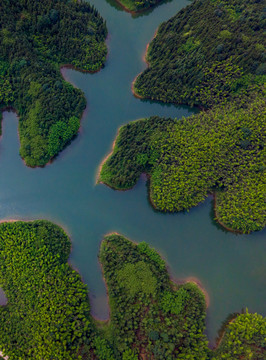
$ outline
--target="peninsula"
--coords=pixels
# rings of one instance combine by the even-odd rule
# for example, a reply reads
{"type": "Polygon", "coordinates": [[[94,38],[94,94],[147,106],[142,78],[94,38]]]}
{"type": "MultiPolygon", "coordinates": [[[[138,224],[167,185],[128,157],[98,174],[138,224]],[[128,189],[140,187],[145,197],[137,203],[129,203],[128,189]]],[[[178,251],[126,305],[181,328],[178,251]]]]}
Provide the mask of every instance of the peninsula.
{"type": "Polygon", "coordinates": [[[84,1],[65,0],[55,1],[41,1],[34,0],[27,2],[20,0],[16,1],[2,0],[0,8],[0,111],[9,108],[15,109],[19,117],[20,155],[30,167],[43,166],[59,153],[71,140],[77,133],[80,126],[80,119],[86,104],[83,92],[64,81],[60,73],[60,67],[67,64],[75,68],[90,72],[98,71],[103,65],[106,59],[107,51],[105,40],[107,33],[106,25],[96,9],[84,1]]]}
{"type": "Polygon", "coordinates": [[[149,46],[146,56],[148,68],[135,79],[133,86],[133,91],[137,97],[173,103],[180,103],[199,106],[206,111],[183,120],[163,119],[156,117],[133,122],[121,128],[112,154],[102,166],[99,180],[115,189],[129,189],[135,184],[142,172],[148,173],[150,180],[150,199],[153,206],[160,211],[171,212],[187,210],[203,201],[211,193],[215,193],[216,202],[215,217],[227,229],[244,233],[263,229],[265,225],[265,142],[266,138],[265,81],[265,60],[264,56],[265,42],[263,31],[262,2],[237,0],[233,1],[208,0],[204,1],[197,0],[168,21],[160,25],[156,35],[149,46]]]}
{"type": "Polygon", "coordinates": [[[102,323],[91,318],[87,289],[77,272],[73,270],[67,262],[70,253],[71,243],[65,232],[59,227],[47,221],[38,220],[31,222],[13,222],[0,224],[0,283],[8,299],[7,306],[0,306],[0,350],[3,357],[12,360],[33,358],[38,359],[78,360],[138,360],[152,358],[160,360],[169,359],[187,359],[218,360],[222,358],[233,360],[239,360],[248,357],[252,360],[263,360],[266,354],[264,340],[266,332],[266,320],[261,315],[248,313],[238,314],[226,327],[218,348],[214,350],[209,350],[207,338],[204,334],[206,310],[206,302],[203,292],[193,283],[176,284],[171,281],[164,261],[157,252],[145,243],[136,244],[118,234],[106,235],[101,245],[99,257],[108,289],[111,313],[109,322],[102,323]]]}

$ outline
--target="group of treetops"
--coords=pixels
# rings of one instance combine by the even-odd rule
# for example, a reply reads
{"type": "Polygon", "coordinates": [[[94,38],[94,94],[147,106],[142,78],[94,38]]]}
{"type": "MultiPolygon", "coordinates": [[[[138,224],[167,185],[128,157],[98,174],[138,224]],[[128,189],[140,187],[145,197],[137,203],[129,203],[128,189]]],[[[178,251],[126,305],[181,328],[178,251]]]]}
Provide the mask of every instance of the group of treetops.
{"type": "Polygon", "coordinates": [[[157,252],[145,243],[136,244],[118,234],[106,235],[101,244],[99,258],[109,293],[110,318],[109,322],[100,322],[91,317],[87,286],[83,284],[80,275],[67,263],[71,246],[69,238],[61,228],[47,221],[40,221],[4,223],[0,224],[0,283],[8,299],[7,306],[0,306],[0,351],[11,360],[25,359],[90,360],[138,360],[142,359],[169,360],[185,359],[196,360],[247,359],[256,360],[265,359],[266,353],[265,343],[266,329],[266,319],[257,314],[250,314],[247,310],[241,314],[235,314],[226,325],[219,339],[219,345],[215,350],[208,349],[208,343],[205,333],[206,302],[204,294],[195,283],[186,283],[178,285],[171,281],[164,261],[157,252]]]}
{"type": "Polygon", "coordinates": [[[133,91],[137,97],[178,104],[198,106],[202,109],[201,113],[182,120],[153,117],[128,124],[120,128],[116,141],[114,150],[103,166],[98,180],[115,189],[129,189],[134,185],[143,171],[149,175],[149,183],[150,201],[155,208],[165,212],[186,211],[203,201],[210,194],[215,194],[215,218],[227,229],[243,233],[264,229],[266,223],[265,210],[265,141],[266,135],[265,84],[266,73],[265,56],[265,9],[262,1],[226,0],[197,0],[179,12],[172,18],[159,26],[157,34],[148,47],[146,58],[149,67],[134,80],[133,91]]]}
{"type": "MultiPolygon", "coordinates": [[[[265,39],[263,32],[265,17],[263,0],[196,0],[158,28],[158,34],[151,43],[146,56],[148,67],[135,81],[133,89],[137,96],[159,101],[200,106],[204,110],[198,114],[182,120],[153,117],[136,121],[122,127],[119,132],[113,153],[103,165],[99,180],[116,189],[128,189],[134,185],[143,171],[150,176],[150,200],[157,210],[170,212],[187,210],[205,199],[211,193],[215,193],[215,217],[228,229],[248,233],[265,227],[265,39]]],[[[7,306],[0,306],[0,352],[10,360],[26,359],[157,360],[199,360],[241,359],[262,360],[266,358],[266,319],[259,315],[246,312],[234,316],[226,326],[216,349],[209,349],[205,331],[206,302],[203,292],[193,283],[178,285],[171,281],[164,262],[157,252],[145,243],[136,244],[117,234],[106,235],[101,245],[99,257],[108,289],[111,319],[106,323],[99,322],[91,317],[87,286],[83,284],[79,275],[67,262],[71,246],[69,238],[61,228],[47,221],[5,223],[0,224],[0,284],[8,299],[7,306]]],[[[104,65],[107,52],[105,41],[107,34],[106,24],[97,11],[85,1],[63,0],[2,0],[0,6],[0,109],[14,108],[19,116],[20,154],[28,166],[43,166],[59,153],[78,132],[81,116],[86,104],[83,93],[63,80],[60,73],[60,66],[66,64],[94,73],[104,65]]],[[[154,5],[157,1],[118,0],[130,10],[135,11],[154,5]]]]}

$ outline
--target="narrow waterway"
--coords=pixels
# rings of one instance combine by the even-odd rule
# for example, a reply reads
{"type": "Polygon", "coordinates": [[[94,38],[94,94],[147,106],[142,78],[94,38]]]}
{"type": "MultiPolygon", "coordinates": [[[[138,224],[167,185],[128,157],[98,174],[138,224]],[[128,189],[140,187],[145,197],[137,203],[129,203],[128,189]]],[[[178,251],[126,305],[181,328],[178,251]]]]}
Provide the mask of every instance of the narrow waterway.
{"type": "Polygon", "coordinates": [[[103,157],[109,152],[118,127],[132,120],[152,115],[169,116],[178,118],[189,115],[196,111],[186,107],[177,107],[137,100],[131,93],[131,83],[136,75],[146,67],[142,59],[146,46],[160,23],[169,18],[189,2],[184,0],[174,0],[164,4],[145,15],[134,17],[123,11],[111,0],[95,0],[91,1],[107,21],[109,33],[108,41],[109,55],[105,68],[97,74],[86,74],[63,68],[62,72],[65,79],[84,91],[88,105],[82,120],[82,127],[79,135],[72,143],[52,164],[44,168],[31,169],[26,167],[19,156],[19,143],[17,133],[17,119],[14,113],[4,112],[3,135],[0,140],[0,219],[30,219],[45,218],[63,226],[69,234],[73,243],[73,249],[70,261],[74,267],[78,269],[90,290],[93,314],[103,319],[108,316],[106,293],[97,256],[101,240],[104,234],[113,231],[119,232],[137,242],[145,241],[160,251],[168,263],[172,273],[178,280],[196,276],[209,294],[210,302],[207,319],[207,328],[209,339],[214,340],[221,323],[230,312],[238,311],[246,307],[265,315],[266,281],[266,252],[265,231],[249,235],[236,235],[225,231],[212,220],[212,199],[208,198],[204,203],[187,213],[168,215],[155,212],[148,203],[145,181],[143,177],[133,190],[125,192],[114,191],[103,185],[94,185],[97,169],[103,157]]]}

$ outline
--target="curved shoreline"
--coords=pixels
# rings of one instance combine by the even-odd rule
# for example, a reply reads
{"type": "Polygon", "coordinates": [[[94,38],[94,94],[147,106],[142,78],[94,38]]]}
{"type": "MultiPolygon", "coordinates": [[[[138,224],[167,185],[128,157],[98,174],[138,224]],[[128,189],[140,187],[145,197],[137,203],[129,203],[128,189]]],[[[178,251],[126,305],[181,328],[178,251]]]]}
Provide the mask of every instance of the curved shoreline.
{"type": "Polygon", "coordinates": [[[214,220],[216,220],[219,225],[220,225],[228,231],[237,234],[243,234],[245,233],[240,230],[233,229],[224,224],[220,219],[219,221],[219,214],[217,208],[217,195],[215,191],[212,195],[213,195],[214,203],[213,210],[214,208],[214,220]]]}
{"type": "MultiPolygon", "coordinates": [[[[173,102],[168,102],[163,100],[155,99],[152,98],[148,96],[142,96],[135,92],[135,83],[137,79],[143,72],[142,70],[141,72],[136,75],[131,84],[131,91],[135,98],[142,100],[149,100],[157,102],[160,102],[164,104],[168,104],[177,106],[189,106],[191,107],[200,109],[200,111],[207,111],[208,109],[203,107],[202,105],[195,105],[191,106],[191,105],[185,103],[173,102]]],[[[155,32],[152,38],[148,44],[146,45],[146,49],[142,57],[143,62],[147,65],[147,68],[149,68],[150,64],[147,59],[147,57],[148,49],[151,43],[154,39],[157,36],[159,27],[155,30],[155,32]]]]}
{"type": "Polygon", "coordinates": [[[170,279],[174,284],[179,285],[183,285],[188,283],[192,283],[196,285],[200,290],[203,293],[205,301],[206,307],[207,310],[210,305],[210,297],[207,291],[203,286],[201,282],[198,277],[193,276],[189,276],[183,279],[179,279],[174,276],[173,275],[170,271],[169,267],[167,265],[168,274],[169,272],[170,279]]]}
{"type": "Polygon", "coordinates": [[[218,336],[215,346],[211,349],[214,350],[218,349],[218,348],[222,342],[226,332],[226,330],[230,324],[234,322],[238,315],[235,316],[235,317],[227,322],[223,325],[224,327],[224,328],[222,332],[219,337],[218,336]]]}
{"type": "Polygon", "coordinates": [[[122,9],[128,13],[132,14],[130,15],[135,15],[143,13],[149,10],[154,7],[160,3],[160,1],[158,1],[158,3],[154,5],[150,5],[150,6],[143,9],[137,10],[131,10],[124,5],[120,0],[115,0],[121,7],[122,9]]]}
{"type": "MultiPolygon", "coordinates": [[[[239,230],[233,229],[224,224],[220,219],[219,221],[219,215],[217,211],[216,203],[217,201],[217,197],[216,192],[214,192],[210,194],[209,195],[213,196],[214,202],[213,208],[214,212],[214,216],[213,220],[215,220],[221,227],[229,232],[236,234],[242,234],[240,235],[247,234],[239,230]]],[[[146,182],[148,183],[148,196],[149,202],[153,209],[158,212],[162,213],[166,213],[173,214],[178,213],[182,211],[162,211],[158,209],[154,203],[153,199],[152,199],[150,186],[151,176],[149,173],[143,172],[140,176],[137,181],[139,181],[140,177],[144,174],[146,178],[146,182]]],[[[122,189],[116,188],[116,187],[101,181],[96,180],[96,184],[103,184],[113,190],[118,191],[125,191],[132,190],[136,184],[128,188],[122,189]]],[[[97,176],[99,176],[103,165],[113,153],[113,149],[102,161],[99,168],[99,171],[97,176]]],[[[200,203],[198,203],[198,204],[192,207],[193,208],[197,207],[200,203]]],[[[114,142],[117,140],[115,138],[114,142]]],[[[186,209],[182,210],[185,211],[186,209]]],[[[113,145],[114,148],[114,143],[113,145]]],[[[252,232],[248,233],[249,234],[252,232]]]]}
{"type": "Polygon", "coordinates": [[[113,154],[116,142],[119,135],[120,130],[123,125],[121,125],[118,129],[114,141],[113,141],[111,146],[111,150],[108,154],[104,156],[103,160],[101,161],[99,166],[96,172],[95,181],[95,185],[100,184],[105,184],[107,186],[109,185],[104,183],[105,182],[100,181],[100,175],[102,168],[104,164],[112,154],[113,154]]]}
{"type": "Polygon", "coordinates": [[[62,75],[61,70],[65,69],[69,69],[74,70],[79,72],[84,73],[94,74],[100,71],[103,67],[104,66],[102,66],[95,70],[87,70],[77,67],[72,64],[61,64],[59,67],[61,75],[62,75]]]}
{"type": "MultiPolygon", "coordinates": [[[[111,310],[110,303],[109,298],[110,300],[109,293],[107,283],[104,275],[104,271],[103,266],[99,259],[99,255],[98,257],[98,262],[100,266],[102,277],[102,279],[104,283],[106,291],[107,300],[108,314],[108,318],[104,320],[98,318],[98,317],[91,314],[92,318],[97,322],[100,324],[109,324],[111,320],[111,310]]],[[[120,235],[119,233],[115,232],[111,232],[104,235],[103,236],[102,240],[101,240],[98,253],[99,253],[101,247],[105,237],[107,236],[114,235],[120,235]]]]}
{"type": "MultiPolygon", "coordinates": [[[[190,282],[191,283],[195,284],[200,290],[203,294],[205,299],[206,307],[207,308],[209,307],[210,303],[210,297],[207,291],[203,286],[201,282],[198,278],[194,276],[190,276],[183,279],[179,279],[177,278],[172,274],[170,266],[168,265],[166,260],[164,257],[159,251],[155,250],[164,261],[166,266],[166,270],[169,276],[171,282],[176,285],[182,285],[190,282]]],[[[105,237],[113,235],[122,236],[124,237],[132,243],[137,246],[139,243],[133,240],[132,240],[125,236],[117,232],[113,231],[104,235],[100,245],[100,247],[103,241],[104,241],[105,237]]],[[[105,278],[103,279],[105,283],[106,284],[105,278]]],[[[102,272],[104,278],[104,271],[103,273],[102,272]]],[[[108,295],[108,291],[107,289],[107,293],[108,295]]],[[[108,299],[108,303],[109,305],[109,301],[108,299]]]]}
{"type": "MultiPolygon", "coordinates": [[[[158,31],[158,28],[157,28],[152,38],[148,44],[147,43],[145,51],[142,57],[142,61],[147,64],[147,69],[150,65],[149,62],[147,60],[147,55],[148,49],[150,45],[150,44],[157,35],[158,31]]],[[[131,90],[134,96],[139,99],[149,99],[144,97],[143,97],[136,93],[135,90],[135,85],[136,79],[140,76],[143,71],[141,71],[133,80],[132,84],[131,85],[131,90]]]]}
{"type": "MultiPolygon", "coordinates": [[[[183,279],[179,279],[174,276],[171,272],[171,270],[166,261],[164,257],[160,252],[156,250],[159,255],[165,262],[166,267],[165,270],[169,277],[170,282],[172,286],[177,285],[182,285],[188,283],[194,283],[203,294],[207,310],[210,304],[210,297],[207,291],[203,286],[201,282],[198,278],[194,276],[190,276],[183,279]]],[[[104,274],[103,266],[99,260],[99,263],[102,274],[102,278],[105,285],[107,299],[108,313],[108,318],[103,320],[92,314],[92,308],[90,303],[90,315],[95,322],[96,327],[103,325],[109,325],[111,318],[111,313],[110,300],[107,283],[104,274]]],[[[224,326],[224,330],[218,338],[214,347],[212,347],[212,350],[216,350],[218,348],[222,341],[228,325],[234,321],[236,317],[235,317],[222,326],[224,326]]],[[[23,220],[17,219],[11,218],[13,219],[4,219],[0,220],[0,223],[27,222],[41,221],[44,219],[27,220],[23,220]]],[[[78,274],[82,282],[86,287],[88,286],[84,280],[76,267],[72,265],[69,260],[67,262],[71,269],[75,270],[78,274]]],[[[100,248],[103,242],[107,236],[115,235],[122,236],[124,235],[114,231],[104,234],[100,244],[100,248]]],[[[72,242],[69,234],[63,226],[53,223],[49,220],[43,220],[48,221],[57,226],[61,228],[65,233],[69,239],[71,244],[70,254],[72,250],[72,242]]],[[[137,246],[139,243],[128,238],[124,236],[129,241],[137,246]]],[[[0,356],[4,357],[3,354],[0,350],[0,356]]],[[[8,355],[3,359],[8,360],[8,355]]],[[[208,344],[210,341],[208,338],[208,344]]]]}

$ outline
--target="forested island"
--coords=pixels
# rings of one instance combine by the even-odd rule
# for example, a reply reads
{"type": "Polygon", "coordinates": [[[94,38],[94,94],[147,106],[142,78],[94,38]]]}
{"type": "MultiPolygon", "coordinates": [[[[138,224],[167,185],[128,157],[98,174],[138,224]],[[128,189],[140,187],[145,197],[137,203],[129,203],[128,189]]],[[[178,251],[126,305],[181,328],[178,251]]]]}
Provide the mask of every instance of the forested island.
{"type": "Polygon", "coordinates": [[[201,202],[211,193],[215,192],[216,204],[216,217],[225,226],[231,229],[247,233],[256,230],[261,230],[265,225],[265,179],[264,175],[265,147],[265,124],[261,119],[266,116],[265,100],[261,95],[240,109],[234,105],[229,106],[222,109],[217,108],[181,120],[153,117],[133,122],[120,128],[113,152],[102,167],[99,180],[113,188],[123,190],[133,188],[142,173],[149,174],[149,183],[150,201],[157,210],[171,212],[187,210],[201,202]]]}
{"type": "Polygon", "coordinates": [[[71,140],[77,134],[80,124],[80,119],[86,105],[86,101],[82,92],[63,80],[60,71],[60,67],[66,64],[85,71],[94,72],[99,70],[104,64],[107,53],[105,42],[107,34],[106,24],[96,9],[84,1],[52,0],[39,1],[3,0],[0,5],[0,110],[11,108],[15,109],[19,117],[20,154],[28,166],[43,166],[59,153],[71,140]]]}
{"type": "Polygon", "coordinates": [[[163,0],[114,0],[116,1],[126,10],[133,13],[136,12],[140,12],[149,8],[157,4],[163,0]]]}
{"type": "Polygon", "coordinates": [[[149,45],[146,56],[148,68],[138,76],[134,84],[134,90],[139,97],[173,103],[195,105],[209,108],[217,104],[222,107],[225,103],[235,101],[241,108],[244,96],[245,100],[253,93],[261,90],[265,83],[266,68],[265,61],[265,9],[263,1],[245,0],[195,0],[192,4],[179,11],[174,17],[159,26],[156,35],[149,45]]]}
{"type": "Polygon", "coordinates": [[[146,57],[149,67],[134,81],[133,90],[137,96],[165,102],[180,103],[204,107],[205,111],[181,121],[153,117],[126,125],[120,129],[113,152],[102,167],[99,180],[116,189],[128,189],[135,185],[141,173],[146,172],[150,178],[149,190],[151,203],[157,210],[169,212],[187,210],[201,202],[211,193],[215,193],[215,217],[222,225],[230,230],[246,233],[265,228],[265,136],[266,132],[265,91],[265,49],[263,5],[261,1],[243,1],[197,0],[159,27],[157,34],[149,46],[146,57]]]}
{"type": "Polygon", "coordinates": [[[205,327],[206,305],[203,292],[193,282],[178,285],[171,281],[165,263],[157,252],[145,243],[136,244],[117,234],[106,235],[101,245],[99,257],[108,289],[110,309],[110,320],[104,324],[91,318],[87,289],[77,272],[73,270],[67,262],[71,246],[69,238],[61,228],[47,221],[40,221],[4,223],[0,224],[0,283],[8,299],[8,305],[0,307],[0,351],[11,360],[24,359],[92,359],[96,360],[187,359],[226,360],[249,359],[254,360],[265,359],[266,351],[265,347],[266,319],[257,314],[244,313],[235,315],[222,334],[217,349],[211,350],[207,347],[208,342],[204,333],[205,327]]]}

